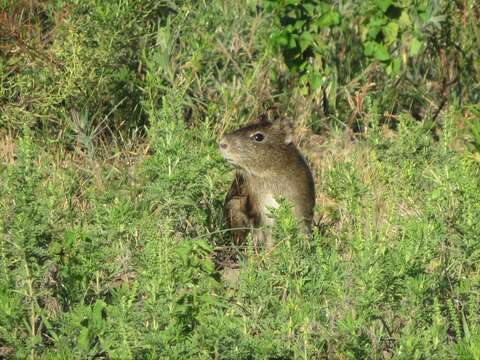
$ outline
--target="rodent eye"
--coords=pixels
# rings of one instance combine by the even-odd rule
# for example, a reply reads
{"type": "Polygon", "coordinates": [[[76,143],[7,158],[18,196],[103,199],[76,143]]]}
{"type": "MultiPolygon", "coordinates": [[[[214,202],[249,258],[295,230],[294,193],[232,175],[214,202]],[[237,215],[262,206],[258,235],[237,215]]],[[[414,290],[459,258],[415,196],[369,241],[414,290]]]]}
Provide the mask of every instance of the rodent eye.
{"type": "Polygon", "coordinates": [[[264,136],[262,133],[255,133],[252,137],[253,140],[257,142],[259,142],[263,141],[265,137],[264,136]]]}

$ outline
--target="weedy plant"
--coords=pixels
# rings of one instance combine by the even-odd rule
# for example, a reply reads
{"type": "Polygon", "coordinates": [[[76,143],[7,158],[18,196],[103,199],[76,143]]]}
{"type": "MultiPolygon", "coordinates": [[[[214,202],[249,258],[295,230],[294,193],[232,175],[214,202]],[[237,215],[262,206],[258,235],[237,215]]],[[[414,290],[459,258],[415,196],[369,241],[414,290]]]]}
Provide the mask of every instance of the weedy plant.
{"type": "Polygon", "coordinates": [[[81,1],[0,1],[0,359],[148,358],[285,359],[340,358],[479,359],[480,172],[478,157],[478,5],[473,1],[453,2],[385,1],[361,2],[295,1],[81,1]],[[216,137],[266,110],[300,119],[297,137],[316,175],[317,219],[311,240],[300,235],[288,204],[277,208],[274,251],[254,253],[251,241],[239,250],[237,268],[229,280],[215,261],[218,252],[231,245],[222,217],[222,202],[234,172],[217,152],[216,137]]]}
{"type": "MultiPolygon", "coordinates": [[[[363,116],[364,98],[369,93],[382,99],[381,108],[384,122],[390,122],[397,112],[408,111],[415,117],[436,121],[439,113],[454,94],[468,101],[478,101],[478,83],[479,69],[474,57],[478,55],[478,6],[474,1],[457,4],[447,1],[397,1],[385,0],[361,2],[349,1],[341,3],[319,0],[300,1],[294,0],[267,0],[264,7],[273,19],[273,26],[269,39],[273,49],[280,53],[289,71],[286,76],[290,77],[289,87],[300,87],[302,94],[311,93],[309,111],[314,113],[319,111],[317,98],[323,98],[321,112],[335,122],[342,122],[355,129],[362,129],[364,121],[363,116]],[[459,21],[458,13],[463,13],[463,20],[459,21]],[[343,115],[349,111],[353,113],[349,116],[343,115]],[[471,31],[475,36],[467,36],[471,31]]],[[[284,83],[281,72],[277,82],[284,83]]],[[[319,127],[314,116],[312,120],[314,126],[319,127]]]]}

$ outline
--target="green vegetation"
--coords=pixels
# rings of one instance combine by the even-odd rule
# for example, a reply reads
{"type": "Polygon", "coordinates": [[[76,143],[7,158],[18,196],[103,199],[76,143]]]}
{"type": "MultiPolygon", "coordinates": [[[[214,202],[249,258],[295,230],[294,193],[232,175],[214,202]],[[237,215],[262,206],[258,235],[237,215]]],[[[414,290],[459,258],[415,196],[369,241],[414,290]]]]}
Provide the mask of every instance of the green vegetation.
{"type": "Polygon", "coordinates": [[[65,359],[89,358],[176,359],[480,359],[480,9],[476,1],[255,1],[53,0],[49,1],[3,0],[0,9],[0,358],[65,359]],[[216,140],[223,131],[237,127],[265,111],[297,120],[297,138],[315,173],[317,186],[317,224],[312,240],[299,235],[287,203],[277,211],[276,246],[270,254],[255,252],[250,241],[243,249],[232,246],[222,218],[222,204],[234,172],[217,152],[216,140]],[[223,266],[225,257],[234,252],[238,258],[238,270],[223,266]]]}

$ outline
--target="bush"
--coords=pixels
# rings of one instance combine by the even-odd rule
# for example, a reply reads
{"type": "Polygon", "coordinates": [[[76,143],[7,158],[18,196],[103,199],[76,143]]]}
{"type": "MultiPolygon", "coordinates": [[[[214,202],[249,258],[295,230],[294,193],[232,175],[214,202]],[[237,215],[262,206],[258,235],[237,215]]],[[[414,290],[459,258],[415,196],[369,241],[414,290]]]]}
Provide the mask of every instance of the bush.
{"type": "Polygon", "coordinates": [[[93,1],[7,2],[1,3],[1,47],[0,223],[0,358],[200,358],[239,359],[266,358],[290,359],[333,358],[478,358],[480,224],[477,108],[475,94],[473,53],[475,6],[469,1],[439,5],[446,14],[465,5],[464,17],[441,19],[441,40],[458,38],[465,50],[452,65],[471,87],[450,86],[453,95],[442,108],[424,106],[437,96],[426,88],[446,74],[441,63],[457,51],[445,41],[445,58],[430,51],[429,32],[416,33],[417,22],[399,30],[394,42],[386,44],[385,35],[400,21],[390,12],[398,8],[423,25],[422,3],[377,1],[366,3],[294,2],[207,2],[93,1]],[[256,252],[250,238],[242,248],[232,247],[222,219],[222,203],[234,170],[220,157],[216,142],[217,136],[266,110],[297,119],[299,140],[316,176],[318,222],[311,240],[300,235],[288,204],[284,203],[276,212],[275,245],[272,253],[256,252]],[[288,5],[298,9],[303,3],[314,6],[301,14],[305,22],[286,36],[301,37],[306,27],[315,33],[294,75],[275,55],[267,41],[288,5]],[[418,36],[421,52],[408,58],[396,74],[387,72],[408,36],[418,36]],[[329,81],[309,93],[296,80],[311,70],[329,81]],[[389,61],[367,54],[359,29],[366,31],[364,41],[374,41],[388,49],[389,61]],[[404,105],[416,99],[427,113],[424,120],[413,117],[404,105]],[[224,250],[237,253],[237,269],[216,262],[224,250]],[[330,100],[328,117],[316,112],[323,89],[330,100]],[[374,18],[380,32],[367,33],[374,18]],[[421,73],[427,77],[407,87],[407,79],[418,79],[421,73]],[[315,136],[307,124],[326,133],[315,136]],[[342,128],[343,122],[361,133],[342,128]],[[317,19],[323,25],[313,31],[317,19]]]}
{"type": "Polygon", "coordinates": [[[266,0],[265,5],[266,11],[272,14],[274,24],[270,36],[271,46],[281,53],[290,75],[299,80],[293,80],[293,86],[306,87],[318,97],[323,93],[325,113],[336,119],[343,119],[348,111],[356,111],[347,122],[348,126],[358,129],[364,126],[363,116],[358,110],[363,107],[363,99],[367,93],[381,99],[381,113],[392,115],[407,111],[416,117],[435,120],[446,103],[458,98],[467,103],[478,101],[480,69],[475,59],[480,55],[472,33],[478,34],[478,8],[474,2],[457,3],[449,1],[432,2],[422,1],[379,1],[357,2],[353,1],[341,3],[318,0],[305,1],[287,0],[266,0]],[[350,97],[352,92],[360,92],[356,105],[350,97]],[[424,101],[427,92],[430,103],[434,103],[433,107],[424,101]],[[352,120],[358,120],[361,124],[355,124],[352,120]],[[348,101],[344,101],[346,92],[348,101]]]}

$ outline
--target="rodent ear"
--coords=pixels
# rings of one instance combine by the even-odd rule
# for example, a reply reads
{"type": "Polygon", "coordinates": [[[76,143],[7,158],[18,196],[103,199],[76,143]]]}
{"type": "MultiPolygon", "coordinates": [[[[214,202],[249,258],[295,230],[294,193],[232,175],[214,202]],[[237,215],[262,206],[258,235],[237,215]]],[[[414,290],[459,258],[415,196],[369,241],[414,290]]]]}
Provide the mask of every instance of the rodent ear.
{"type": "Polygon", "coordinates": [[[294,127],[292,122],[285,120],[281,120],[274,122],[273,127],[282,132],[285,136],[284,140],[285,144],[290,144],[293,140],[294,127]]]}
{"type": "Polygon", "coordinates": [[[269,122],[269,117],[267,113],[262,113],[255,119],[253,123],[256,124],[264,124],[269,122]]]}

